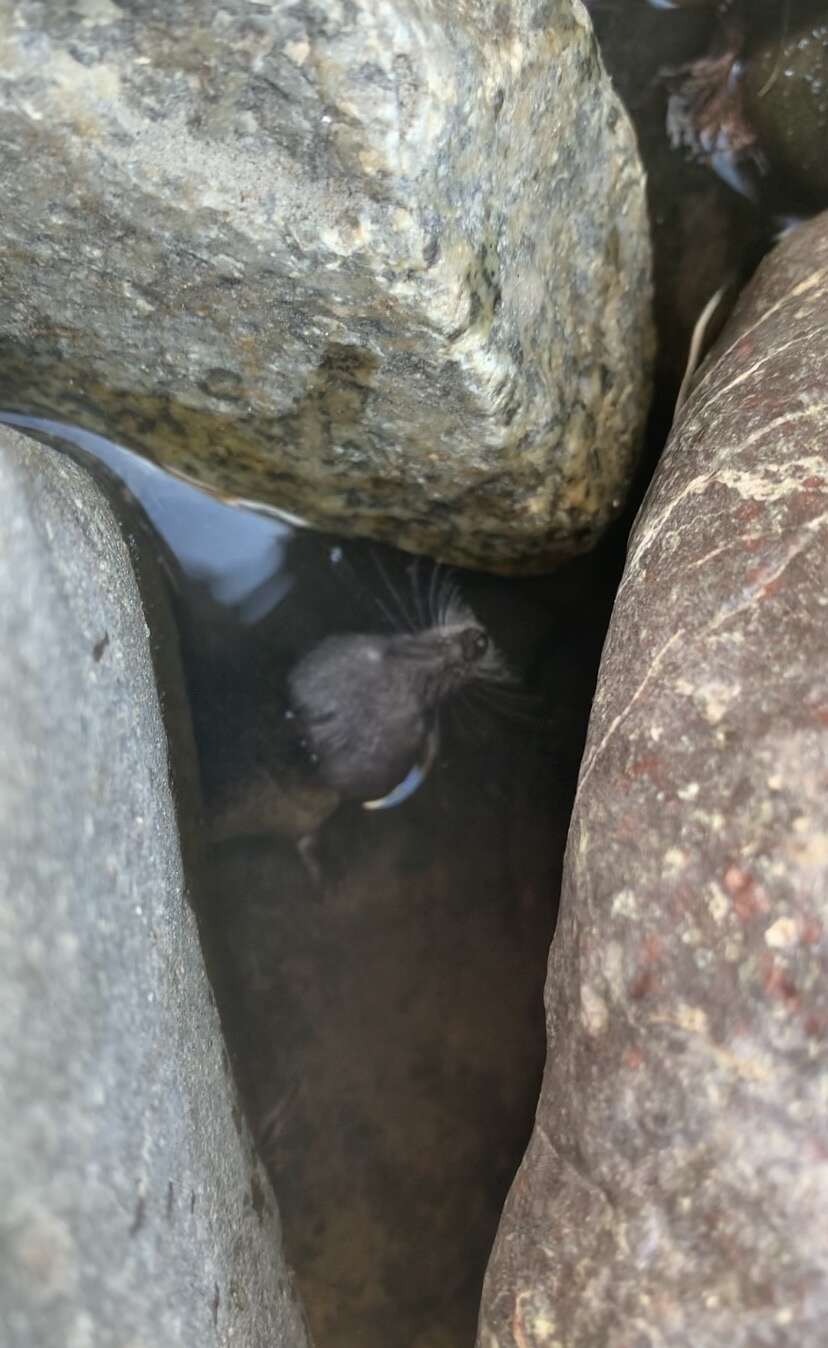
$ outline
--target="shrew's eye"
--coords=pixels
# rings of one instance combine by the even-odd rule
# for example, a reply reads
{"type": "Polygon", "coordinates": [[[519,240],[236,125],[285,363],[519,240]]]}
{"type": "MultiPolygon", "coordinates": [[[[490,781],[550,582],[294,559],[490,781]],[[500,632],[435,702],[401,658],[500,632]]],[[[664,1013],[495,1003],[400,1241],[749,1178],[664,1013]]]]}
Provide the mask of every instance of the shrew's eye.
{"type": "Polygon", "coordinates": [[[462,645],[464,658],[469,661],[481,659],[487,652],[489,645],[489,639],[486,633],[481,629],[470,629],[463,634],[462,645]]]}

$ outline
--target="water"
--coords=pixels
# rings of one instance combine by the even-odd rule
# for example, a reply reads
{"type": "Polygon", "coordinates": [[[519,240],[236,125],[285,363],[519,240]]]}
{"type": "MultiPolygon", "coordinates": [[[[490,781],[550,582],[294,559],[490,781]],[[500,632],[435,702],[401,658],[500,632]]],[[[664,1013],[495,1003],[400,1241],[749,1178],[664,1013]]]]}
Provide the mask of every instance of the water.
{"type": "MultiPolygon", "coordinates": [[[[205,949],[247,1118],[270,1170],[282,1214],[289,1257],[296,1268],[318,1348],[465,1348],[472,1342],[483,1273],[502,1203],[530,1133],[544,1053],[542,994],[572,792],[616,569],[599,552],[550,577],[521,583],[455,572],[453,580],[520,678],[521,695],[500,706],[472,703],[443,718],[439,755],[421,787],[395,808],[373,812],[343,804],[318,830],[319,881],[308,872],[293,839],[277,832],[202,840],[203,863],[192,878],[205,949]]],[[[59,439],[74,454],[107,466],[143,510],[165,562],[183,657],[207,814],[240,784],[256,796],[262,772],[289,781],[281,753],[288,673],[323,637],[338,632],[383,632],[421,621],[441,576],[430,562],[377,545],[321,535],[210,497],[99,435],[45,418],[3,413],[2,419],[59,439]]]]}
{"type": "Polygon", "coordinates": [[[176,558],[184,576],[203,583],[217,602],[235,607],[242,622],[254,622],[279,601],[289,580],[279,577],[285,546],[296,529],[273,515],[238,506],[230,506],[165,471],[146,458],[91,431],[50,418],[0,410],[0,421],[19,428],[34,430],[69,445],[109,468],[140,504],[146,516],[176,558]]]}

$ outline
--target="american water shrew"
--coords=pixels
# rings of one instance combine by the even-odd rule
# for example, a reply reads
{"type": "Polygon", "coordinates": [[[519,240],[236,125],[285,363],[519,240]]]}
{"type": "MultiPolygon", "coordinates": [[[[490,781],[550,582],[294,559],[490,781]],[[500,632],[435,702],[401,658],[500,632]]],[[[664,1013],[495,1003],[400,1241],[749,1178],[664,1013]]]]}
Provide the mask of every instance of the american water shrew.
{"type": "Polygon", "coordinates": [[[275,833],[294,840],[310,872],[319,879],[314,844],[318,830],[343,801],[359,802],[367,809],[380,809],[399,804],[414,792],[426,777],[437,753],[439,708],[456,693],[478,681],[501,682],[507,677],[501,660],[483,626],[466,607],[455,600],[437,624],[412,633],[385,635],[351,634],[326,637],[295,665],[288,678],[288,706],[284,720],[284,742],[277,747],[268,766],[261,763],[255,777],[220,803],[213,834],[219,838],[252,833],[275,833]]]}

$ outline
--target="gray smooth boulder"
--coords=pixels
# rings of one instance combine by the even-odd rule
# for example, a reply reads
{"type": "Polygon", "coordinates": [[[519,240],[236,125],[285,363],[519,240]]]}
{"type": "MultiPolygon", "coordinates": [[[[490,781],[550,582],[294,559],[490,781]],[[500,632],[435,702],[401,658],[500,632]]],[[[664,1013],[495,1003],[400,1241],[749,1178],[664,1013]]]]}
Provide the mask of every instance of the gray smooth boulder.
{"type": "Polygon", "coordinates": [[[303,1321],[280,1251],[280,1231],[268,1184],[253,1156],[240,1119],[185,885],[172,793],[168,750],[150,654],[149,635],[127,545],[98,486],[69,460],[4,428],[0,432],[0,1195],[0,1337],[5,1348],[136,1348],[140,1345],[242,1345],[246,1348],[308,1348],[303,1321]]]}
{"type": "Polygon", "coordinates": [[[534,1134],[507,1203],[487,1275],[478,1343],[487,1348],[823,1348],[828,1320],[828,501],[828,214],[793,231],[765,262],[739,304],[685,404],[635,527],[604,653],[568,842],[562,903],[547,979],[548,1059],[534,1134]]]}
{"type": "Polygon", "coordinates": [[[21,409],[57,413],[123,440],[223,493],[269,502],[318,524],[494,571],[537,571],[590,545],[619,508],[632,472],[648,398],[651,347],[649,257],[643,174],[630,125],[604,71],[581,0],[389,0],[307,0],[293,5],[211,0],[126,5],[91,0],[68,7],[13,0],[0,7],[0,176],[4,302],[0,316],[0,399],[21,409]]]}

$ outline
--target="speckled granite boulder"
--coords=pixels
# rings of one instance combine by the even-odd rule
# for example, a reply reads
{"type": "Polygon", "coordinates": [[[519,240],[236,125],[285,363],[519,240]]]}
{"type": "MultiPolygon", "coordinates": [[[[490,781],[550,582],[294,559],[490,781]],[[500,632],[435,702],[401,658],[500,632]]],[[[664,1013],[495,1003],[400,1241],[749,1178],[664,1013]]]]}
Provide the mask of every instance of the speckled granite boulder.
{"type": "Polygon", "coordinates": [[[264,500],[341,532],[360,533],[487,570],[534,571],[589,545],[620,505],[634,462],[648,396],[650,352],[649,255],[643,177],[630,124],[607,80],[581,0],[434,0],[305,0],[292,6],[209,0],[124,5],[88,0],[71,7],[13,0],[0,8],[0,174],[4,300],[0,317],[0,402],[83,421],[230,495],[264,500]]]}
{"type": "Polygon", "coordinates": [[[111,1348],[155,1344],[243,1345],[247,1348],[308,1348],[302,1320],[280,1252],[280,1235],[270,1191],[241,1129],[185,885],[169,779],[168,755],[142,607],[126,544],[97,486],[69,461],[3,428],[0,432],[0,1171],[0,1337],[5,1348],[111,1348]]]}
{"type": "Polygon", "coordinates": [[[479,1343],[488,1348],[822,1348],[828,1316],[828,623],[828,216],[795,231],[767,260],[737,309],[685,407],[636,526],[604,656],[568,844],[564,895],[547,981],[549,1057],[535,1131],[510,1195],[487,1275],[479,1343]]]}

